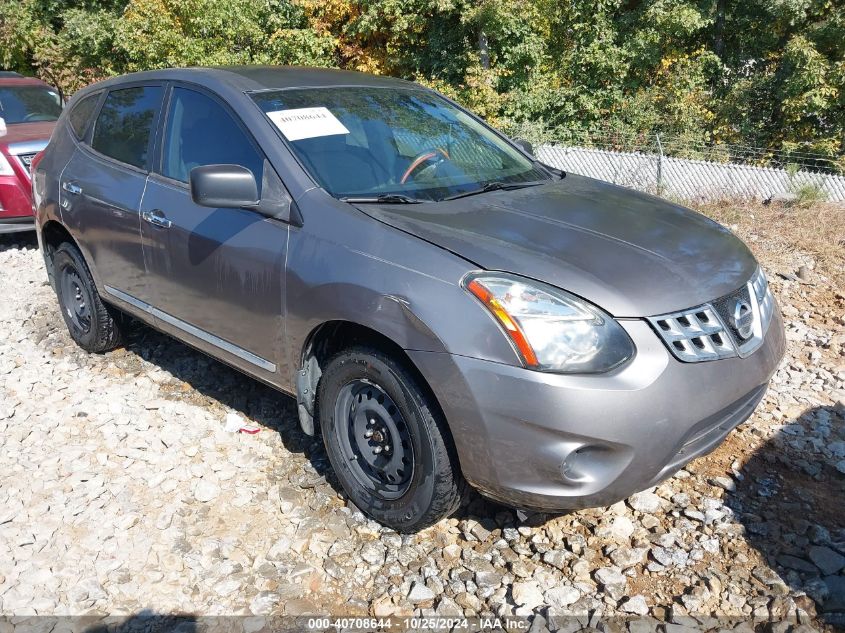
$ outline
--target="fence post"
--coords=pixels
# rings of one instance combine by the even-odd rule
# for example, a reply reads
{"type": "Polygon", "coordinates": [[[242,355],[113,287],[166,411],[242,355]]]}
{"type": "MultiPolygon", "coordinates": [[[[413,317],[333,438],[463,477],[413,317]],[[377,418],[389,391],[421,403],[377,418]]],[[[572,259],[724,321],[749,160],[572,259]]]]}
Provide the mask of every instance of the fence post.
{"type": "Polygon", "coordinates": [[[662,180],[663,158],[663,150],[660,138],[659,133],[656,134],[656,139],[658,151],[658,157],[656,179],[657,195],[662,195],[662,180]]]}

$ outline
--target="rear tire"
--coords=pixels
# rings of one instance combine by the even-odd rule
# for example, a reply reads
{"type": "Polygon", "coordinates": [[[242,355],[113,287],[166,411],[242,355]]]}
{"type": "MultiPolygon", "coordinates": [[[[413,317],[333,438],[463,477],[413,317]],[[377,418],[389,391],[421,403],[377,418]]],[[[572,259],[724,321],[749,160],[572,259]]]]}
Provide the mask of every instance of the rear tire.
{"type": "Polygon", "coordinates": [[[358,347],[339,353],[328,362],[319,386],[319,417],[324,443],[335,473],[348,496],[358,508],[379,522],[401,532],[414,532],[433,524],[453,513],[460,504],[465,485],[445,422],[428,392],[404,365],[381,351],[366,347],[358,347]]]}
{"type": "Polygon", "coordinates": [[[107,352],[119,346],[123,339],[119,313],[102,302],[92,277],[80,251],[76,246],[66,242],[57,247],[52,256],[55,287],[61,313],[72,339],[84,350],[95,353],[107,352]]]}

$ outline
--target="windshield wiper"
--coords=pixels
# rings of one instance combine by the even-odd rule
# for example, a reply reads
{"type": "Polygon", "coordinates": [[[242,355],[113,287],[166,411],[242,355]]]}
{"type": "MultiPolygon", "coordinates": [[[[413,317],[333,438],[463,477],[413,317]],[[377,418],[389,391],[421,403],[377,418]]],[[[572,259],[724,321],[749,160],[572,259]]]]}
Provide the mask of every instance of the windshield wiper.
{"type": "Polygon", "coordinates": [[[418,204],[426,201],[399,194],[382,194],[382,195],[370,197],[342,197],[338,199],[348,203],[359,204],[377,203],[392,204],[418,204]]]}
{"type": "Polygon", "coordinates": [[[566,177],[566,172],[560,169],[551,166],[541,162],[539,164],[548,171],[559,178],[562,179],[566,177]]]}
{"type": "Polygon", "coordinates": [[[546,181],[536,181],[516,183],[506,183],[499,181],[491,181],[486,183],[478,189],[449,196],[443,199],[444,201],[453,200],[488,192],[502,190],[514,190],[543,184],[546,181]]]}

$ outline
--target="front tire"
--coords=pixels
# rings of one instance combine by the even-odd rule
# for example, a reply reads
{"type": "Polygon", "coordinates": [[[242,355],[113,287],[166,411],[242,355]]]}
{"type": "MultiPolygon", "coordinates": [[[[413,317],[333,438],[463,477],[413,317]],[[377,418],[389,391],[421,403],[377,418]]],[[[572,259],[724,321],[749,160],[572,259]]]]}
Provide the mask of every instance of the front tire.
{"type": "Polygon", "coordinates": [[[53,254],[53,272],[55,280],[55,288],[61,313],[72,339],[83,349],[89,352],[100,353],[112,350],[121,344],[123,336],[117,311],[107,306],[102,302],[91,275],[81,253],[76,246],[66,242],[60,245],[53,254]]]}
{"type": "Polygon", "coordinates": [[[364,512],[381,523],[402,532],[414,532],[437,522],[457,510],[465,486],[447,427],[432,398],[415,377],[404,365],[379,350],[362,347],[341,352],[329,361],[322,376],[319,389],[319,418],[325,446],[335,472],[349,498],[364,512]]]}

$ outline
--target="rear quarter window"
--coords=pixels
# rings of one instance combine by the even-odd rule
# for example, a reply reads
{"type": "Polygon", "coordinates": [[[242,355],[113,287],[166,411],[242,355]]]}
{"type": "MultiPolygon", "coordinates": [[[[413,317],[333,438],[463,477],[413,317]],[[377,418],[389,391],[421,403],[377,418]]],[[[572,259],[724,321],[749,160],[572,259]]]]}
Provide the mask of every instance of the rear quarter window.
{"type": "Polygon", "coordinates": [[[164,90],[159,86],[142,86],[113,90],[108,93],[96,121],[91,146],[97,151],[118,161],[140,168],[146,167],[156,115],[160,109],[164,90]]]}
{"type": "Polygon", "coordinates": [[[79,139],[83,138],[87,130],[97,104],[102,93],[98,92],[85,97],[75,104],[69,113],[68,120],[75,136],[79,139]]]}

